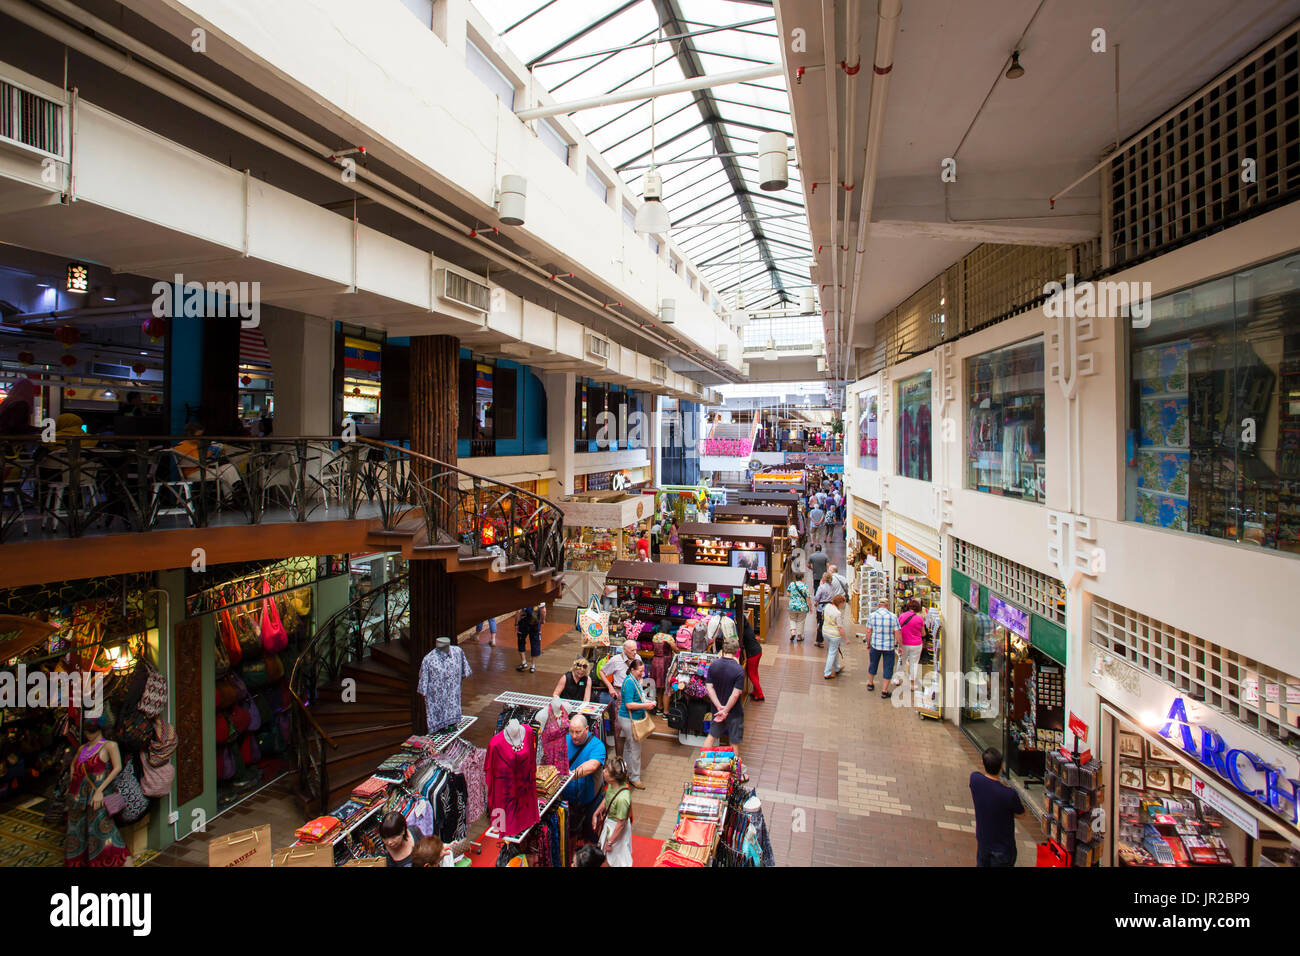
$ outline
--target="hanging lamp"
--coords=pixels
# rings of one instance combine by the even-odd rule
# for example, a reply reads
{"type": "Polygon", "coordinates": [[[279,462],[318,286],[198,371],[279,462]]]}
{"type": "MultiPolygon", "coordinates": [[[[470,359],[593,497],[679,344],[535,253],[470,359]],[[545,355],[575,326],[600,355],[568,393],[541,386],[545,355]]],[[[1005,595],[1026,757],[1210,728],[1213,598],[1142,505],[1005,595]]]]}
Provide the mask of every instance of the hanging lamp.
{"type": "MultiPolygon", "coordinates": [[[[663,234],[669,231],[671,224],[668,212],[662,201],[663,189],[662,178],[655,165],[655,96],[650,98],[651,116],[650,130],[651,138],[651,164],[644,177],[642,206],[636,212],[634,223],[634,231],[639,234],[663,234]]],[[[657,51],[658,30],[652,46],[651,88],[654,86],[657,51]]]]}

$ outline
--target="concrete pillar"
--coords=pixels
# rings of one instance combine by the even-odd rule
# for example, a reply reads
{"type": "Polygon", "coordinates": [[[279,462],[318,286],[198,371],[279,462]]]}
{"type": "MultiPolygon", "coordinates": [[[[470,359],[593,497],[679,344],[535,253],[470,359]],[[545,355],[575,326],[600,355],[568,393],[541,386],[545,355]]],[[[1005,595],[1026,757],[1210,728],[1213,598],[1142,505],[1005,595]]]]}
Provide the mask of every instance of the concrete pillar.
{"type": "Polygon", "coordinates": [[[275,413],[273,435],[278,438],[299,435],[328,435],[331,431],[334,342],[333,321],[328,319],[269,307],[263,309],[260,327],[270,353],[274,378],[275,413]]]}
{"type": "Polygon", "coordinates": [[[556,497],[568,495],[573,492],[575,431],[574,410],[576,395],[576,376],[569,371],[544,374],[544,382],[547,404],[547,445],[550,467],[557,474],[552,481],[561,490],[556,497]]]}

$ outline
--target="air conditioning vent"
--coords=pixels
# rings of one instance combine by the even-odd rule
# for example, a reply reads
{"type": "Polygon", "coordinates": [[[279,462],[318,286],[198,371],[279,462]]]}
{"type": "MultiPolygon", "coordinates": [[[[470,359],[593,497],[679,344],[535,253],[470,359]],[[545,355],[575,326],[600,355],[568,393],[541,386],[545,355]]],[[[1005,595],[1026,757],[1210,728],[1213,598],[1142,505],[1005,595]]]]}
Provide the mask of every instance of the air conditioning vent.
{"type": "Polygon", "coordinates": [[[0,138],[54,157],[63,158],[65,141],[64,132],[64,104],[0,79],[0,138]]]}
{"type": "Polygon", "coordinates": [[[608,340],[596,335],[589,333],[587,337],[587,351],[588,355],[596,357],[603,361],[608,362],[609,356],[610,344],[608,340]]]}
{"type": "Polygon", "coordinates": [[[651,380],[656,383],[664,383],[666,380],[667,369],[665,364],[655,361],[651,361],[651,380]]]}
{"type": "Polygon", "coordinates": [[[487,284],[446,269],[441,269],[442,279],[440,297],[471,309],[485,313],[490,312],[491,289],[487,284]]]}
{"type": "Polygon", "coordinates": [[[717,351],[717,355],[719,360],[724,362],[728,360],[728,346],[726,343],[718,344],[717,351]]]}

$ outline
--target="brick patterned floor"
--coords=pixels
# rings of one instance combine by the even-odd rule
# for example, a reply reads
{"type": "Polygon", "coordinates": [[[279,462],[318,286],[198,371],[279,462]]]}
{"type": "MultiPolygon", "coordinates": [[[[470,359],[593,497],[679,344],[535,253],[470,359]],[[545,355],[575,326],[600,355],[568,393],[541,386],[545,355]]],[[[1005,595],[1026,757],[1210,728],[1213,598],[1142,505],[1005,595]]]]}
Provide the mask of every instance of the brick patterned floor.
{"type": "MultiPolygon", "coordinates": [[[[740,751],[763,804],[778,866],[839,866],[974,865],[974,827],[967,779],[977,767],[977,749],[955,726],[921,718],[913,709],[896,708],[866,687],[866,649],[855,640],[847,650],[847,670],[835,680],[823,680],[824,651],[815,646],[811,618],[804,643],[790,644],[784,611],[764,646],[759,675],[767,701],[745,703],[746,735],[740,751]]],[[[480,747],[488,744],[500,709],[493,699],[505,689],[548,695],[581,646],[570,611],[558,610],[546,624],[536,673],[516,671],[515,635],[509,618],[502,620],[494,647],[468,633],[460,638],[474,672],[461,688],[464,712],[481,717],[465,736],[480,747]]],[[[643,743],[643,790],[634,795],[634,833],[663,840],[674,828],[674,812],[691,768],[692,751],[672,739],[651,738],[643,743]]],[[[273,788],[242,804],[212,827],[218,833],[270,818],[284,831],[286,818],[298,814],[283,788],[273,788]]],[[[195,863],[205,854],[191,837],[158,859],[157,863],[195,863]]],[[[1023,822],[1018,828],[1020,866],[1034,865],[1034,832],[1023,822]]],[[[830,546],[832,558],[843,569],[843,533],[830,546]]]]}

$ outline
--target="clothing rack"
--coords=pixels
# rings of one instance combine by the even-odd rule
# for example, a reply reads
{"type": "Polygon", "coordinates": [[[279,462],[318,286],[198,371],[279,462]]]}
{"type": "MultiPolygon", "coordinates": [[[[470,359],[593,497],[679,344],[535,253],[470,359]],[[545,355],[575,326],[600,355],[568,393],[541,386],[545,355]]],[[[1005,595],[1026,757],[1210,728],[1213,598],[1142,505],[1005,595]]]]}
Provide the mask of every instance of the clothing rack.
{"type": "MultiPolygon", "coordinates": [[[[544,802],[539,799],[539,822],[547,816],[554,808],[561,798],[564,790],[574,778],[574,772],[570,771],[561,778],[561,782],[556,789],[554,794],[544,802]]],[[[484,836],[490,836],[506,844],[516,845],[522,843],[532,831],[533,827],[531,826],[518,835],[510,836],[501,835],[494,825],[484,832],[484,836]]],[[[476,849],[481,853],[481,843],[475,843],[476,849]]]]}
{"type": "MultiPolygon", "coordinates": [[[[496,703],[512,706],[526,706],[539,709],[550,704],[552,700],[552,696],[528,694],[518,692],[508,691],[498,695],[495,699],[496,703]]],[[[603,717],[607,705],[596,702],[581,702],[566,700],[565,704],[570,713],[577,713],[590,718],[603,717]]]]}

